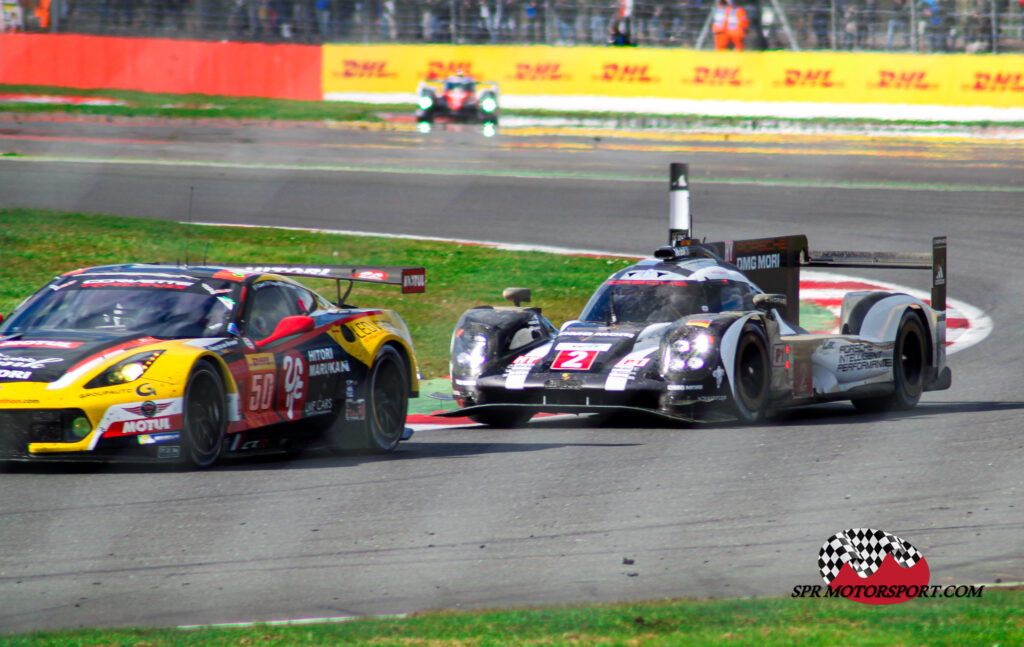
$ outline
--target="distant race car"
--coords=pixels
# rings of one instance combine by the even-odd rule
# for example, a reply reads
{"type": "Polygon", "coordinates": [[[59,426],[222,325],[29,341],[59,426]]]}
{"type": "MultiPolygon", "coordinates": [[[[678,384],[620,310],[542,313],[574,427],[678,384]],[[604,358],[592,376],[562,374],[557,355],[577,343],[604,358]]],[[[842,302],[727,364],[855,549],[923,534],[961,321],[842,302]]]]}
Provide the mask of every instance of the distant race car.
{"type": "Polygon", "coordinates": [[[225,454],[291,452],[315,440],[336,449],[358,448],[384,452],[393,449],[404,436],[408,397],[418,392],[418,371],[409,330],[397,312],[348,306],[340,295],[341,282],[363,281],[399,285],[403,292],[424,292],[425,274],[423,267],[327,266],[187,266],[138,264],[97,267],[63,273],[26,300],[0,326],[0,461],[133,459],[178,462],[197,467],[209,467],[225,454]],[[336,305],[288,276],[336,279],[340,290],[336,305]]]}
{"type": "Polygon", "coordinates": [[[498,124],[499,114],[499,91],[497,82],[477,82],[470,76],[459,73],[442,80],[428,79],[420,83],[417,89],[417,121],[421,123],[432,123],[438,119],[452,121],[498,124]]]}
{"type": "Polygon", "coordinates": [[[732,419],[756,423],[775,410],[831,400],[850,400],[860,410],[877,411],[915,407],[923,391],[949,389],[952,375],[945,362],[945,238],[934,238],[932,254],[808,252],[806,236],[794,236],[703,244],[689,237],[688,214],[685,228],[669,236],[672,244],[657,250],[652,258],[611,275],[594,293],[578,318],[556,328],[537,309],[519,306],[531,296],[524,287],[505,290],[512,307],[476,307],[462,314],[452,336],[450,364],[454,395],[461,409],[442,415],[463,416],[494,426],[516,426],[538,413],[646,412],[681,421],[732,419]],[[798,291],[800,266],[923,268],[933,272],[931,305],[908,294],[874,291],[850,292],[843,297],[839,334],[810,334],[799,325],[798,291]],[[764,293],[761,284],[775,293],[764,293]]]}

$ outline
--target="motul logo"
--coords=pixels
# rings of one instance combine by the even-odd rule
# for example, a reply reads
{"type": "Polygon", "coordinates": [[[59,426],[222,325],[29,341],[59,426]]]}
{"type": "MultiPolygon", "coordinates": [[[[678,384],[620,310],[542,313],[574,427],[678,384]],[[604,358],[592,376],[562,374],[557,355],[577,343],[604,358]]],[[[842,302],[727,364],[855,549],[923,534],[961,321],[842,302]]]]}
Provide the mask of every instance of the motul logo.
{"type": "Polygon", "coordinates": [[[740,68],[736,67],[717,67],[713,68],[705,67],[698,67],[694,69],[694,76],[693,83],[701,85],[722,86],[739,86],[744,83],[740,78],[740,68]]]}
{"type": "Polygon", "coordinates": [[[832,79],[831,74],[833,70],[827,69],[786,69],[783,85],[787,87],[820,87],[824,88],[833,87],[837,85],[832,79]]]}
{"type": "Polygon", "coordinates": [[[374,61],[365,61],[348,59],[342,62],[342,72],[335,72],[335,76],[343,78],[384,78],[397,76],[396,74],[388,71],[386,68],[387,62],[382,60],[374,61]]]}
{"type": "Polygon", "coordinates": [[[879,72],[879,82],[875,87],[883,89],[908,90],[925,90],[936,88],[936,85],[927,83],[926,78],[926,72],[900,72],[883,70],[879,72]]]}
{"type": "Polygon", "coordinates": [[[541,63],[537,64],[523,63],[517,63],[514,79],[524,81],[556,81],[565,79],[568,77],[560,73],[560,63],[541,63]]]}
{"type": "Polygon", "coordinates": [[[981,72],[975,73],[975,82],[971,89],[975,91],[1002,92],[1024,92],[1024,84],[1021,83],[1024,76],[1020,73],[1013,74],[1009,73],[1004,74],[1000,73],[992,74],[981,72]]]}
{"type": "Polygon", "coordinates": [[[610,82],[641,83],[647,83],[655,81],[655,78],[648,76],[648,65],[622,65],[611,63],[603,66],[603,72],[599,80],[610,82]]]}
{"type": "Polygon", "coordinates": [[[123,422],[122,433],[127,434],[140,433],[144,433],[156,431],[166,431],[172,429],[170,418],[165,417],[161,418],[155,418],[129,421],[123,422]]]}
{"type": "Polygon", "coordinates": [[[429,61],[425,78],[438,79],[459,73],[467,75],[472,75],[472,63],[468,61],[429,61]]]}

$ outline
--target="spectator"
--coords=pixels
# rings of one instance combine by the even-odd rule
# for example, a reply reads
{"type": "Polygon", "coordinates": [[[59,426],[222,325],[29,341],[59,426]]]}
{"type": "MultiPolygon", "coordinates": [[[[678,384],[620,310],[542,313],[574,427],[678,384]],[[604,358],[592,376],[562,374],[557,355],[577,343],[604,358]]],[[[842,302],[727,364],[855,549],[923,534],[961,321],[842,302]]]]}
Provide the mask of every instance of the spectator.
{"type": "Polygon", "coordinates": [[[922,20],[925,32],[928,38],[931,52],[944,52],[948,51],[947,42],[947,30],[945,24],[945,20],[944,13],[937,0],[922,0],[922,20]]]}
{"type": "Polygon", "coordinates": [[[717,5],[713,15],[712,30],[715,37],[715,48],[719,51],[729,50],[730,46],[736,51],[743,51],[743,42],[748,25],[748,21],[745,10],[741,7],[737,7],[732,4],[732,0],[717,0],[717,5]]]}
{"type": "Polygon", "coordinates": [[[910,21],[909,12],[909,0],[891,0],[892,4],[889,15],[887,27],[886,42],[885,47],[886,51],[891,51],[893,47],[896,32],[901,32],[903,43],[902,49],[910,49],[910,32],[908,26],[910,21]]]}

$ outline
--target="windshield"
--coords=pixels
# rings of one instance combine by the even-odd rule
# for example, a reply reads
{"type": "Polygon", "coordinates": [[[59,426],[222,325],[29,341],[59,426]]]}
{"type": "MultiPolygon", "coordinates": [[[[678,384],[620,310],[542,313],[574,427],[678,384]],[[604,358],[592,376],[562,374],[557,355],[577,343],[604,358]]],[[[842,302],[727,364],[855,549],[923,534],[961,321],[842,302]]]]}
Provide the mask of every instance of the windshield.
{"type": "Polygon", "coordinates": [[[726,280],[704,281],[684,281],[610,280],[601,286],[585,307],[580,317],[581,321],[601,323],[649,323],[673,321],[688,315],[736,310],[742,311],[753,309],[753,296],[757,293],[750,285],[740,282],[726,280]]]}
{"type": "Polygon", "coordinates": [[[136,332],[160,338],[181,338],[215,336],[223,334],[235,304],[233,293],[236,283],[225,280],[201,281],[185,277],[170,279],[153,279],[149,277],[101,277],[82,275],[63,279],[43,289],[0,327],[0,333],[7,334],[55,331],[87,331],[136,332]]]}
{"type": "Polygon", "coordinates": [[[444,88],[445,91],[458,90],[464,90],[468,92],[473,92],[475,89],[475,81],[462,79],[454,80],[450,79],[445,81],[444,88]]]}

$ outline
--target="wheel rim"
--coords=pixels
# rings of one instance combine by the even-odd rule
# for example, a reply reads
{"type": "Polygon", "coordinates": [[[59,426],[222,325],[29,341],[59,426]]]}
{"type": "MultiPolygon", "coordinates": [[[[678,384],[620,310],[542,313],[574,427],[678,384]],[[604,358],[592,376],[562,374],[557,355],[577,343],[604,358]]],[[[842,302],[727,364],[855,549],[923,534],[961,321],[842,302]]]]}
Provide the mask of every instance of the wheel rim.
{"type": "Polygon", "coordinates": [[[738,367],[738,394],[747,410],[756,411],[760,408],[767,389],[767,382],[765,357],[756,341],[750,339],[743,346],[738,367]]]}
{"type": "Polygon", "coordinates": [[[375,423],[376,431],[385,443],[390,443],[400,438],[404,430],[405,417],[407,405],[407,400],[403,378],[394,360],[389,358],[379,364],[375,372],[372,391],[373,402],[372,413],[375,423]]]}
{"type": "Polygon", "coordinates": [[[186,430],[193,455],[197,462],[203,463],[218,455],[220,447],[224,416],[223,406],[218,396],[219,392],[217,381],[207,372],[198,373],[191,384],[187,407],[187,421],[186,430]]]}

